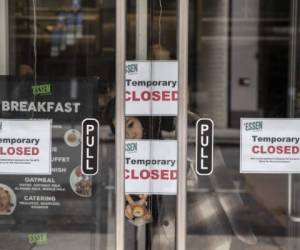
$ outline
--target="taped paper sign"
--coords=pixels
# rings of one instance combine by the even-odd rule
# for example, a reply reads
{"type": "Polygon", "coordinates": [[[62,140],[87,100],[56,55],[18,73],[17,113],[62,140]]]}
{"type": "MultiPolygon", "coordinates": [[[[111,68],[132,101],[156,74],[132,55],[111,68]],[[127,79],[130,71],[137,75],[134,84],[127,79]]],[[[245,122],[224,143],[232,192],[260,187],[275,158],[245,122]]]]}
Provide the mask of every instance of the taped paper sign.
{"type": "Polygon", "coordinates": [[[0,174],[34,174],[39,175],[46,174],[51,174],[51,140],[52,142],[51,133],[51,120],[12,120],[0,119],[0,174]]]}
{"type": "Polygon", "coordinates": [[[125,165],[125,189],[127,194],[156,194],[175,195],[177,190],[177,141],[173,140],[126,140],[125,165]]]}
{"type": "Polygon", "coordinates": [[[149,61],[126,61],[126,77],[125,84],[126,92],[125,96],[126,102],[126,115],[170,115],[177,116],[178,87],[178,65],[177,61],[161,61],[157,62],[149,61]]]}
{"type": "Polygon", "coordinates": [[[240,173],[300,173],[300,133],[299,129],[300,125],[300,120],[296,119],[249,119],[245,118],[241,120],[241,142],[240,173]]]}

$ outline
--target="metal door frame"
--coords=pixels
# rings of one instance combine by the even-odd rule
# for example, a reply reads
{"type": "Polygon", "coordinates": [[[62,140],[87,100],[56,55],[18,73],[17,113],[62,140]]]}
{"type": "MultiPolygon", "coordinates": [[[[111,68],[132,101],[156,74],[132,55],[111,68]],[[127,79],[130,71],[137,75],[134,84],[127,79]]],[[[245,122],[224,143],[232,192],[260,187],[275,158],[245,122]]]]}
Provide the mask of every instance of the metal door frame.
{"type": "Polygon", "coordinates": [[[126,0],[116,0],[116,110],[115,114],[116,120],[116,141],[115,139],[116,147],[115,163],[116,165],[115,170],[116,174],[115,178],[116,192],[115,196],[116,198],[116,248],[118,250],[124,250],[124,242],[125,234],[124,230],[125,222],[125,180],[124,174],[125,164],[125,110],[124,106],[125,100],[125,72],[126,50],[126,0]]]}
{"type": "MultiPolygon", "coordinates": [[[[298,4],[298,0],[292,0],[290,9],[291,13],[291,17],[290,19],[291,25],[290,40],[289,47],[290,45],[289,58],[290,71],[289,74],[289,80],[288,101],[288,114],[290,118],[295,118],[295,98],[297,78],[296,74],[297,70],[296,67],[298,62],[297,61],[298,31],[298,9],[299,5],[298,4]]],[[[294,205],[293,188],[294,181],[293,178],[294,174],[288,174],[288,218],[291,222],[298,223],[300,222],[300,218],[294,215],[293,206],[294,205]]]]}
{"type": "Polygon", "coordinates": [[[178,46],[177,50],[179,67],[179,82],[178,117],[177,121],[178,137],[178,169],[177,192],[177,205],[176,228],[176,250],[186,250],[186,201],[187,203],[186,194],[186,183],[187,161],[187,128],[188,88],[188,23],[189,17],[188,19],[189,0],[178,0],[178,37],[177,35],[178,46]]]}
{"type": "Polygon", "coordinates": [[[9,73],[9,36],[8,29],[9,31],[8,6],[8,0],[1,0],[0,3],[0,35],[1,33],[0,40],[0,75],[8,75],[9,73]]]}

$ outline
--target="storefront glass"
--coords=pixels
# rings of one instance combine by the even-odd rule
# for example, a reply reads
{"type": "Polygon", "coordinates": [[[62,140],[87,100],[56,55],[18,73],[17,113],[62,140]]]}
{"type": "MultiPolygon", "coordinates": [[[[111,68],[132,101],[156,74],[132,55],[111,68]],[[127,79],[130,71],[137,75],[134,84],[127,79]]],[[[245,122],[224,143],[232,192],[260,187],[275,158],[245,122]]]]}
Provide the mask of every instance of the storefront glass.
{"type": "MultiPolygon", "coordinates": [[[[97,0],[50,0],[0,0],[6,3],[0,6],[2,15],[0,30],[5,29],[0,44],[5,44],[7,56],[1,58],[0,101],[18,102],[18,113],[16,106],[10,106],[10,110],[1,110],[1,119],[53,119],[52,140],[52,164],[55,171],[46,180],[34,175],[0,175],[0,193],[2,188],[4,200],[8,193],[11,200],[11,213],[6,211],[5,204],[1,216],[0,248],[12,250],[21,249],[116,249],[115,237],[116,227],[115,200],[118,195],[125,195],[125,249],[176,249],[176,188],[171,191],[177,180],[171,181],[176,159],[181,147],[178,141],[177,113],[173,109],[172,103],[177,97],[171,93],[176,87],[176,67],[179,57],[178,0],[127,0],[126,5],[126,87],[125,124],[125,164],[131,165],[139,146],[151,162],[149,169],[153,178],[160,173],[168,180],[157,187],[155,181],[134,183],[138,170],[133,167],[125,175],[125,194],[116,194],[115,164],[116,94],[116,5],[115,1],[97,0]],[[78,135],[81,120],[88,117],[97,119],[100,123],[99,174],[91,180],[82,177],[78,170],[80,149],[78,135]],[[143,109],[140,101],[128,109],[128,101],[140,98],[135,70],[143,68],[147,79],[153,82],[166,72],[171,91],[163,97],[170,102],[169,106],[154,104],[161,96],[154,94],[150,107],[143,109]],[[26,112],[21,112],[23,102],[62,102],[79,103],[82,108],[79,113],[66,112],[41,114],[33,108],[26,112]],[[49,203],[48,208],[27,203],[29,197],[53,196],[60,205],[56,207],[55,202],[49,203]],[[154,172],[157,156],[164,157],[171,166],[169,172],[154,172]],[[58,185],[55,190],[41,190],[48,181],[58,185]],[[75,183],[84,180],[87,189],[75,183]],[[76,142],[69,142],[69,136],[74,137],[76,142]]],[[[299,177],[295,174],[240,173],[240,118],[299,118],[298,53],[298,4],[296,0],[287,1],[271,0],[262,1],[254,0],[189,0],[188,111],[187,127],[188,133],[187,180],[187,238],[186,249],[298,249],[299,205],[297,201],[299,190],[299,177]],[[199,118],[211,118],[215,125],[214,148],[214,172],[208,176],[198,176],[196,172],[196,123],[199,118]]],[[[150,94],[145,93],[143,98],[147,98],[155,92],[155,86],[146,86],[150,94]]],[[[145,172],[138,177],[146,178],[149,172],[145,172]]]]}

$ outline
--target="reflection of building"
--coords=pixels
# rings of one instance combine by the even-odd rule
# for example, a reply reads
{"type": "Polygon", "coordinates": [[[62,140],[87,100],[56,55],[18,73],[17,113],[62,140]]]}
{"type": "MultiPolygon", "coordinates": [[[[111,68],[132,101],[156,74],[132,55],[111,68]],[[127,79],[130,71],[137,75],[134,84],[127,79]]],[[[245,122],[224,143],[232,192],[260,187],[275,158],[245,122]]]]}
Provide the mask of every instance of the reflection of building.
{"type": "Polygon", "coordinates": [[[278,1],[261,2],[257,1],[234,1],[193,1],[195,13],[192,17],[196,20],[194,29],[197,38],[192,41],[193,50],[189,50],[197,64],[190,64],[191,70],[197,65],[191,85],[199,89],[191,95],[192,102],[192,108],[205,116],[213,117],[218,128],[234,127],[239,128],[239,116],[261,117],[286,116],[288,79],[287,75],[289,36],[288,28],[289,22],[289,4],[278,1]],[[200,13],[201,18],[196,17],[200,13]]]}
{"type": "MultiPolygon", "coordinates": [[[[218,128],[238,127],[240,115],[269,117],[276,116],[285,117],[287,113],[287,84],[288,75],[283,73],[287,71],[289,38],[288,28],[289,22],[289,3],[278,1],[267,1],[263,2],[244,0],[201,1],[193,0],[190,4],[190,63],[189,68],[190,102],[191,110],[202,116],[213,117],[218,128]]],[[[51,48],[51,31],[57,21],[58,13],[69,13],[72,9],[69,1],[64,1],[59,9],[55,5],[44,2],[39,3],[37,10],[38,36],[38,73],[42,75],[52,74],[67,75],[99,75],[112,85],[114,74],[114,3],[83,2],[82,13],[84,35],[65,51],[58,60],[54,60],[49,56],[51,48]],[[63,71],[64,65],[70,65],[63,71]]],[[[10,11],[13,18],[9,28],[16,33],[10,37],[10,73],[18,72],[20,65],[33,65],[33,52],[32,5],[25,2],[15,1],[10,4],[10,11]]],[[[148,12],[152,14],[148,22],[148,58],[153,57],[151,44],[157,44],[160,33],[162,46],[168,49],[172,59],[176,59],[176,4],[169,2],[164,3],[160,20],[160,7],[158,3],[152,3],[148,12]]],[[[135,5],[133,1],[128,1],[128,59],[135,59],[135,5]]],[[[5,22],[1,22],[5,30],[5,22]]],[[[7,66],[4,62],[2,68],[7,66]]]]}

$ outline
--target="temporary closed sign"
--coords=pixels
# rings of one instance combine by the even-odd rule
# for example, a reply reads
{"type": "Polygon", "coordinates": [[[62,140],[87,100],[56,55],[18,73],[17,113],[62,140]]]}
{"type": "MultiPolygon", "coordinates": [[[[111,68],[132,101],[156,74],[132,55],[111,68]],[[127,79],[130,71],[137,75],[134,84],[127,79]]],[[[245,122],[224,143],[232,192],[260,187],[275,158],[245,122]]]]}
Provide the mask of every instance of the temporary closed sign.
{"type": "Polygon", "coordinates": [[[251,119],[245,118],[241,120],[240,128],[241,132],[241,144],[240,171],[243,173],[300,173],[300,119],[251,119]]]}
{"type": "Polygon", "coordinates": [[[162,194],[175,195],[177,188],[177,141],[173,140],[126,140],[125,167],[125,189],[127,194],[162,194]]]}
{"type": "Polygon", "coordinates": [[[34,174],[38,175],[47,174],[51,174],[51,140],[52,142],[51,133],[51,120],[18,120],[10,119],[12,120],[0,119],[0,174],[34,174]]]}
{"type": "Polygon", "coordinates": [[[127,61],[126,64],[125,96],[126,104],[126,115],[164,115],[177,116],[178,87],[178,65],[177,61],[127,61]]]}

